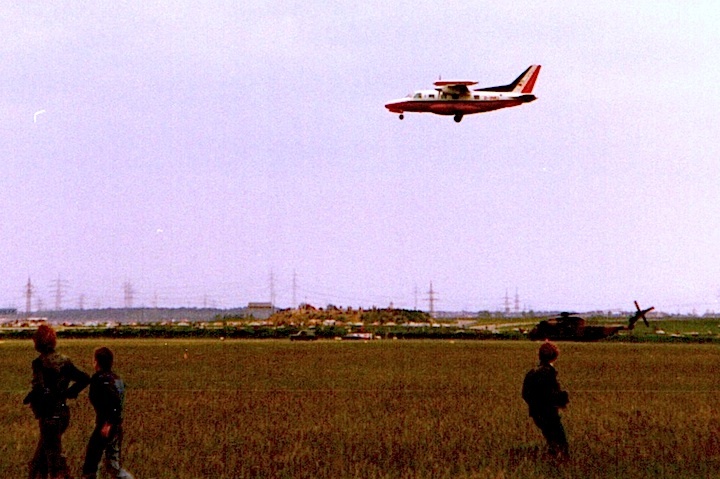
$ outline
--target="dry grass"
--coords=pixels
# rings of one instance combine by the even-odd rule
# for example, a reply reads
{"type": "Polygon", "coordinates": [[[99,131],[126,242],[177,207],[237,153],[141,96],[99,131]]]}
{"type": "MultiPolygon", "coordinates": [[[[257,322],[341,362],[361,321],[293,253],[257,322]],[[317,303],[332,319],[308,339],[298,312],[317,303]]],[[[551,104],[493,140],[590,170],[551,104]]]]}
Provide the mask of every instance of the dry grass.
{"type": "MultiPolygon", "coordinates": [[[[702,478],[720,477],[720,416],[718,412],[720,356],[716,346],[603,343],[591,344],[561,344],[562,354],[557,366],[563,386],[570,391],[571,403],[563,418],[571,445],[572,460],[557,470],[541,458],[542,438],[529,419],[518,391],[525,371],[534,365],[538,344],[526,342],[379,341],[366,343],[320,342],[301,344],[282,341],[140,340],[62,340],[59,350],[72,357],[77,365],[89,371],[93,348],[104,343],[116,351],[117,369],[128,382],[125,457],[127,467],[141,479],[160,478],[539,478],[543,477],[702,478]]],[[[0,477],[23,477],[37,438],[36,426],[29,410],[20,404],[28,383],[33,352],[29,341],[0,343],[1,417],[0,477]]],[[[92,425],[92,412],[85,392],[72,406],[73,421],[63,443],[71,463],[77,472],[92,425]]]]}

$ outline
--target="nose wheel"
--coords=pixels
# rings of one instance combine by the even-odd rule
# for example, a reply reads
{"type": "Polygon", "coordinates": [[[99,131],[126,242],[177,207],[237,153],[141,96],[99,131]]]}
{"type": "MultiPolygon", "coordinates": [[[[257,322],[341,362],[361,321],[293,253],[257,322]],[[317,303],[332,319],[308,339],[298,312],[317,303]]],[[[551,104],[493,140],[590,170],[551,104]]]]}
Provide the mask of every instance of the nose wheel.
{"type": "Polygon", "coordinates": [[[400,114],[399,117],[400,120],[403,120],[404,118],[404,114],[400,114]]]}
{"type": "Polygon", "coordinates": [[[461,114],[456,114],[454,117],[454,121],[457,123],[461,122],[463,115],[461,114]]]}

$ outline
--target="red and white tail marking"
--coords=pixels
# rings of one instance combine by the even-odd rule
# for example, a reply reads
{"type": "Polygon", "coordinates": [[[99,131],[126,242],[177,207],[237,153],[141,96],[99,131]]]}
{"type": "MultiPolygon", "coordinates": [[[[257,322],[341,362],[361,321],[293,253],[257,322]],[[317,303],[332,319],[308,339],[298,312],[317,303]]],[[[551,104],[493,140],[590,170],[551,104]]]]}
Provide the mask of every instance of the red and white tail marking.
{"type": "Polygon", "coordinates": [[[519,80],[513,90],[513,92],[525,94],[529,94],[532,93],[534,86],[539,74],[541,67],[540,65],[532,65],[519,80]]]}

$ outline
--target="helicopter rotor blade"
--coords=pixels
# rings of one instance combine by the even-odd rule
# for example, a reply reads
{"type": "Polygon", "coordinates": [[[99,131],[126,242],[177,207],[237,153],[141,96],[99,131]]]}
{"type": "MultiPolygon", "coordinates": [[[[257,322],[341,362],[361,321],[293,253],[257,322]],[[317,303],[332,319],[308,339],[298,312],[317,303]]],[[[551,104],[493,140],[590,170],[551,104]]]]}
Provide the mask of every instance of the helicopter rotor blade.
{"type": "Polygon", "coordinates": [[[629,323],[629,327],[628,329],[632,330],[636,322],[641,318],[646,326],[649,327],[649,323],[646,317],[646,313],[654,309],[654,306],[644,310],[640,308],[638,303],[635,299],[634,303],[637,310],[634,314],[630,316],[629,323]]]}
{"type": "Polygon", "coordinates": [[[650,307],[649,309],[643,310],[641,315],[646,327],[649,327],[649,324],[647,319],[645,315],[649,312],[655,309],[654,307],[650,307]]]}

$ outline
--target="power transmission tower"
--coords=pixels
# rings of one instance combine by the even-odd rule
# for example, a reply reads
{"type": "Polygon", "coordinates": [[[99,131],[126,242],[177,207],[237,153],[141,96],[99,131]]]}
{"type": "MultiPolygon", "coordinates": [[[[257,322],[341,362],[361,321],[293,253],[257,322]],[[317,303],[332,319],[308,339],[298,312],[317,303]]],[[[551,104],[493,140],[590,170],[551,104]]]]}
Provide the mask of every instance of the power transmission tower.
{"type": "Polygon", "coordinates": [[[519,298],[518,289],[516,288],[514,303],[514,311],[516,314],[519,313],[520,309],[520,302],[519,298]]]}
{"type": "Polygon", "coordinates": [[[510,312],[510,300],[507,289],[506,289],[505,293],[504,302],[505,306],[504,309],[504,311],[507,316],[510,312]]]}
{"type": "Polygon", "coordinates": [[[124,294],[124,308],[129,309],[133,307],[134,291],[132,285],[129,281],[126,281],[123,286],[124,294]]]}
{"type": "Polygon", "coordinates": [[[26,313],[29,317],[29,315],[31,311],[31,305],[33,292],[33,288],[30,277],[28,277],[28,279],[25,291],[26,303],[26,313]]]}
{"type": "Polygon", "coordinates": [[[435,304],[437,291],[434,291],[432,282],[430,282],[430,288],[427,294],[428,294],[429,307],[430,311],[429,312],[431,317],[435,317],[435,304]]]}
{"type": "Polygon", "coordinates": [[[58,278],[53,283],[55,294],[55,310],[58,311],[62,310],[62,300],[64,295],[65,289],[68,285],[68,281],[62,280],[59,275],[58,278]]]}
{"type": "Polygon", "coordinates": [[[271,308],[274,308],[275,304],[275,284],[274,273],[271,269],[270,276],[270,300],[271,308]]]}

